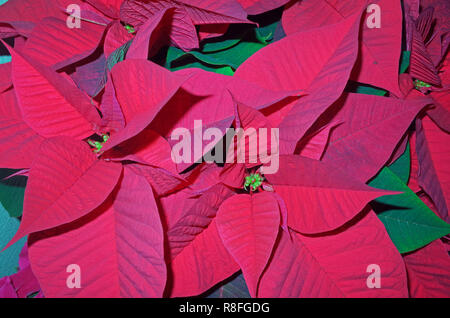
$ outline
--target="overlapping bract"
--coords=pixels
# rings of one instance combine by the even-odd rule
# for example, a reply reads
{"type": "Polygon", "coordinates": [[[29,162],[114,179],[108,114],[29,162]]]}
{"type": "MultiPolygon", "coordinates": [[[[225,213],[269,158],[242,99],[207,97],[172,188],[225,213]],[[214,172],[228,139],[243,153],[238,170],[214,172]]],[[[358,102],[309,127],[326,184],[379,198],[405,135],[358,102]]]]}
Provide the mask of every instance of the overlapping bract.
{"type": "MultiPolygon", "coordinates": [[[[93,0],[81,1],[39,0],[26,7],[23,0],[10,0],[0,8],[0,38],[14,37],[14,44],[3,42],[12,56],[12,63],[0,64],[0,167],[13,169],[8,178],[24,175],[28,177],[21,224],[10,245],[27,235],[30,265],[23,265],[16,275],[0,280],[0,295],[26,297],[39,286],[44,297],[180,297],[201,295],[241,270],[251,297],[406,297],[449,296],[448,279],[437,279],[448,274],[448,256],[442,236],[450,233],[449,218],[450,174],[448,169],[450,120],[449,107],[450,64],[446,53],[450,39],[445,1],[406,1],[403,12],[399,1],[373,0],[370,8],[381,7],[381,28],[374,27],[367,1],[172,0],[93,0]],[[272,152],[250,164],[237,162],[213,163],[200,160],[210,151],[217,150],[229,127],[248,129],[279,129],[280,139],[272,152]],[[204,129],[219,128],[218,140],[200,140],[201,152],[190,149],[191,162],[173,162],[171,132],[182,128],[194,135],[195,121],[201,121],[204,129]],[[262,175],[263,183],[260,188],[243,188],[246,175],[265,172],[266,159],[277,158],[280,166],[274,173],[262,175]],[[65,8],[72,3],[81,7],[81,29],[67,28],[65,8]],[[81,271],[81,288],[67,288],[67,266],[77,264],[81,271]],[[381,268],[381,288],[370,288],[368,268],[374,264],[381,268]],[[404,19],[407,42],[402,47],[402,23],[404,19]],[[407,47],[412,59],[406,61],[400,49],[407,47]],[[269,12],[277,17],[275,23],[262,19],[269,12]],[[182,53],[173,60],[168,57],[177,50],[182,53]],[[232,58],[237,50],[243,51],[238,58],[232,58]]],[[[245,157],[258,148],[245,142],[245,157]]]]}

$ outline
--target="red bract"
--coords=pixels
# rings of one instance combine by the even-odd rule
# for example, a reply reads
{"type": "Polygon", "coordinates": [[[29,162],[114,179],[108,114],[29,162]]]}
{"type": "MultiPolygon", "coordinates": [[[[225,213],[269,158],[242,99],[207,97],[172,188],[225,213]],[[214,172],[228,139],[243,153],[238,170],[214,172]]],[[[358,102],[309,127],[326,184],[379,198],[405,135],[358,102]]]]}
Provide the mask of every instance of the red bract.
{"type": "Polygon", "coordinates": [[[72,137],[79,139],[83,139],[92,135],[100,124],[100,117],[86,95],[76,88],[70,80],[46,67],[39,63],[32,60],[27,56],[10,49],[10,52],[14,60],[12,64],[12,81],[16,93],[18,104],[21,110],[24,120],[35,132],[43,137],[48,138],[62,135],[72,137]],[[51,100],[53,103],[45,104],[39,103],[40,98],[51,100]],[[46,120],[41,120],[42,112],[46,112],[46,120]]]}
{"type": "Polygon", "coordinates": [[[3,37],[1,38],[18,35],[29,36],[32,30],[40,20],[46,17],[52,17],[64,19],[67,15],[64,11],[69,4],[81,4],[81,1],[61,0],[40,0],[29,3],[24,3],[27,1],[19,0],[12,0],[4,4],[0,13],[0,33],[3,37]]]}
{"type": "Polygon", "coordinates": [[[222,204],[217,214],[217,227],[222,240],[230,253],[241,267],[251,295],[254,297],[257,295],[257,287],[259,283],[259,279],[269,260],[277,236],[280,223],[280,214],[277,200],[270,193],[262,192],[252,195],[242,194],[233,196],[222,204]]]}
{"type": "Polygon", "coordinates": [[[67,137],[52,137],[42,143],[36,158],[30,167],[29,180],[21,225],[15,237],[10,244],[26,235],[74,221],[99,206],[106,198],[116,185],[122,170],[119,164],[98,160],[87,145],[67,137]],[[94,190],[96,194],[95,198],[91,195],[94,190]]]}
{"type": "MultiPolygon", "coordinates": [[[[260,109],[269,107],[287,99],[297,92],[266,90],[259,86],[238,78],[211,73],[196,69],[188,69],[175,72],[175,74],[179,74],[185,76],[189,76],[189,80],[184,83],[182,87],[162,110],[151,125],[151,128],[167,138],[170,144],[175,142],[170,138],[171,132],[178,128],[187,128],[193,135],[194,129],[194,120],[201,121],[204,130],[210,127],[219,128],[225,135],[226,129],[233,123],[235,111],[235,106],[232,95],[250,106],[260,109]],[[190,105],[189,109],[186,105],[190,105]]],[[[211,142],[206,140],[202,140],[203,148],[202,156],[210,150],[206,148],[211,142]]],[[[180,172],[191,164],[180,163],[178,165],[180,172]]],[[[196,162],[200,157],[192,151],[193,162],[196,162]]]]}
{"type": "Polygon", "coordinates": [[[274,9],[282,6],[289,2],[289,0],[238,0],[238,1],[249,15],[257,15],[274,9]]]}
{"type": "MultiPolygon", "coordinates": [[[[260,277],[264,269],[268,264],[278,233],[278,229],[282,226],[280,200],[287,211],[287,225],[293,230],[307,234],[314,234],[332,231],[345,224],[361,211],[368,202],[375,198],[389,193],[370,188],[360,181],[354,180],[335,166],[295,155],[280,156],[280,166],[277,173],[265,176],[276,193],[264,192],[251,195],[237,194],[223,202],[217,213],[216,222],[219,233],[226,248],[240,266],[243,272],[252,296],[257,296],[260,277]],[[327,213],[323,213],[323,206],[327,206],[327,213]]],[[[238,103],[237,110],[242,128],[268,126],[262,114],[238,103]]],[[[231,172],[235,180],[239,179],[235,173],[244,173],[244,170],[225,171],[225,179],[231,172]]],[[[247,146],[246,151],[251,151],[247,146]]]]}
{"type": "Polygon", "coordinates": [[[112,18],[118,18],[121,4],[123,3],[123,0],[112,0],[114,1],[108,0],[86,0],[86,2],[90,3],[92,6],[96,8],[102,12],[106,15],[112,18]]]}
{"type": "Polygon", "coordinates": [[[23,121],[22,115],[17,103],[15,93],[13,89],[10,89],[0,94],[0,115],[1,113],[0,127],[2,131],[2,142],[1,147],[0,162],[2,167],[6,167],[18,169],[30,166],[33,159],[38,150],[40,145],[44,138],[36,133],[28,124],[23,121]]]}
{"type": "MultiPolygon", "coordinates": [[[[10,244],[27,234],[51,228],[74,221],[98,207],[108,196],[116,185],[122,170],[121,165],[113,162],[114,158],[99,159],[83,140],[93,134],[99,126],[99,115],[84,95],[64,78],[57,79],[58,74],[37,63],[31,64],[30,60],[10,49],[13,56],[14,84],[24,122],[29,125],[35,136],[35,140],[42,143],[35,146],[40,148],[31,164],[30,179],[27,189],[27,199],[24,205],[24,214],[20,229],[10,244]],[[42,96],[24,94],[25,89],[29,92],[41,90],[46,92],[47,98],[54,101],[52,105],[38,104],[37,100],[42,96]],[[49,115],[56,112],[66,114],[59,118],[47,116],[45,121],[39,117],[39,107],[49,115]],[[24,78],[34,78],[34,82],[29,82],[24,78]]],[[[112,134],[103,151],[107,150],[137,134],[150,122],[161,106],[179,88],[182,78],[173,76],[166,71],[167,82],[163,84],[166,89],[158,88],[161,98],[153,93],[151,100],[147,100],[143,103],[137,102],[128,109],[124,103],[123,111],[128,124],[116,134],[112,134]],[[146,118],[141,113],[148,113],[150,117],[146,118]],[[148,120],[146,124],[141,121],[148,120]]],[[[147,155],[145,150],[139,150],[137,156],[143,156],[142,161],[146,164],[161,165],[160,159],[156,161],[147,155]]],[[[154,68],[149,62],[142,61],[140,72],[158,72],[158,67],[154,68]]],[[[152,144],[155,149],[165,144],[152,144]]],[[[17,112],[5,112],[8,117],[17,112]]],[[[167,149],[166,156],[170,156],[170,149],[167,149]]],[[[116,87],[121,89],[121,85],[117,82],[116,87]]],[[[159,73],[160,80],[165,74],[159,73]]],[[[7,129],[17,129],[14,125],[7,129]]],[[[121,153],[125,150],[114,149],[121,153]]]]}
{"type": "Polygon", "coordinates": [[[166,252],[168,256],[168,275],[170,282],[166,291],[167,296],[178,297],[197,295],[206,291],[210,288],[238,271],[239,267],[227,250],[221,240],[216,225],[215,216],[222,203],[234,193],[223,184],[217,184],[219,170],[210,165],[206,167],[202,167],[193,173],[195,180],[189,188],[168,196],[161,199],[161,207],[164,218],[164,226],[167,232],[169,248],[166,252]],[[204,193],[199,197],[199,189],[204,193]]]}
{"type": "Polygon", "coordinates": [[[104,44],[104,51],[105,57],[109,56],[117,49],[133,38],[132,34],[124,28],[120,21],[115,21],[111,23],[111,24],[105,37],[104,44]]]}
{"type": "Polygon", "coordinates": [[[425,117],[421,121],[417,121],[417,152],[419,159],[419,166],[422,171],[428,171],[419,174],[419,183],[425,191],[433,199],[442,218],[446,220],[450,220],[449,210],[450,204],[449,198],[450,186],[450,172],[445,162],[450,154],[450,148],[447,142],[448,138],[447,134],[439,129],[429,118],[425,117]]]}
{"type": "Polygon", "coordinates": [[[0,64],[0,71],[2,75],[2,78],[0,84],[0,92],[4,92],[7,88],[11,86],[11,67],[10,63],[6,63],[4,64],[0,64]]]}
{"type": "Polygon", "coordinates": [[[124,128],[113,135],[111,137],[104,146],[103,151],[111,149],[122,142],[135,136],[146,128],[152,121],[163,107],[172,97],[184,82],[186,81],[187,77],[174,75],[162,68],[145,60],[129,60],[118,64],[113,69],[111,75],[114,84],[116,96],[121,108],[126,124],[124,128]],[[157,94],[147,88],[153,87],[157,94]],[[136,82],[136,78],[143,79],[136,82]]]}
{"type": "Polygon", "coordinates": [[[146,59],[149,51],[149,45],[153,52],[157,52],[165,42],[167,34],[169,34],[172,44],[186,51],[198,48],[198,40],[194,24],[190,20],[189,16],[186,12],[175,7],[169,7],[159,11],[153,16],[150,17],[140,28],[140,32],[138,32],[127,54],[127,58],[141,58],[146,59]],[[178,28],[172,28],[172,23],[177,23],[178,28]]]}
{"type": "Polygon", "coordinates": [[[346,163],[352,162],[352,166],[347,168],[356,178],[365,182],[372,178],[387,161],[416,116],[427,104],[432,103],[430,99],[423,97],[407,101],[391,98],[359,94],[344,94],[332,107],[334,112],[332,119],[343,123],[334,129],[323,157],[323,161],[332,163],[344,167],[346,163]],[[383,147],[377,148],[382,139],[383,147]],[[369,158],[364,154],[373,153],[369,158]]]}

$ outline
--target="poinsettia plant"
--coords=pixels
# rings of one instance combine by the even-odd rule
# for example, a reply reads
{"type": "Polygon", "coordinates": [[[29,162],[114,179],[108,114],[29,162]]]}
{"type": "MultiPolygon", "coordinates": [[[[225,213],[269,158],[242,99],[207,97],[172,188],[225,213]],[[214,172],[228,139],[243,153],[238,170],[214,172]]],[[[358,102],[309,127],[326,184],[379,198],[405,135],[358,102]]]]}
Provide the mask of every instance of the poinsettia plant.
{"type": "Polygon", "coordinates": [[[251,0],[10,0],[0,6],[0,36],[8,61],[0,65],[0,230],[0,297],[19,297],[450,297],[449,221],[450,193],[450,117],[449,84],[450,4],[444,0],[399,1],[251,0]]]}

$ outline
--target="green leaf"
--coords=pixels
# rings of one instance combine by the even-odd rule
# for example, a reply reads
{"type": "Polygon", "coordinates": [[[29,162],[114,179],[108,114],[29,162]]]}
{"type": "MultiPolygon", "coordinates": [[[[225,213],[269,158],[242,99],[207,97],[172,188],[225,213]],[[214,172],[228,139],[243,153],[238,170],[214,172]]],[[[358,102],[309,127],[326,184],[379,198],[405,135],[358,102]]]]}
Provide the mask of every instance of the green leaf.
{"type": "Polygon", "coordinates": [[[400,74],[405,73],[408,68],[410,64],[410,58],[411,52],[409,51],[402,51],[400,66],[400,74]]]}
{"type": "Polygon", "coordinates": [[[24,195],[27,179],[25,176],[16,176],[6,180],[1,180],[17,171],[16,170],[8,169],[0,169],[0,202],[7,211],[11,217],[18,217],[22,215],[24,195]]]}
{"type": "Polygon", "coordinates": [[[201,50],[199,50],[203,53],[211,53],[228,49],[234,46],[240,42],[245,38],[252,32],[254,32],[252,28],[245,25],[230,25],[227,31],[224,35],[207,39],[201,41],[201,50]]]}
{"type": "Polygon", "coordinates": [[[370,186],[381,189],[403,192],[402,194],[381,197],[371,202],[372,207],[384,225],[391,239],[401,254],[413,251],[424,246],[437,239],[450,233],[450,225],[445,222],[435,215],[433,211],[427,207],[425,203],[404,183],[401,178],[388,167],[384,167],[381,171],[369,184],[370,186]]]}
{"type": "MultiPolygon", "coordinates": [[[[6,250],[0,253],[0,278],[11,275],[17,272],[20,251],[21,251],[26,241],[26,238],[22,238],[21,240],[11,246],[6,250]]],[[[10,217],[8,213],[0,203],[0,251],[7,245],[17,231],[19,226],[19,220],[16,218],[10,217]]]]}
{"type": "Polygon", "coordinates": [[[197,60],[190,55],[185,55],[185,52],[177,48],[173,47],[169,47],[168,49],[165,67],[172,71],[176,71],[181,69],[192,68],[199,68],[208,71],[218,73],[225,75],[233,76],[234,72],[231,67],[227,66],[217,66],[209,65],[197,60]]]}

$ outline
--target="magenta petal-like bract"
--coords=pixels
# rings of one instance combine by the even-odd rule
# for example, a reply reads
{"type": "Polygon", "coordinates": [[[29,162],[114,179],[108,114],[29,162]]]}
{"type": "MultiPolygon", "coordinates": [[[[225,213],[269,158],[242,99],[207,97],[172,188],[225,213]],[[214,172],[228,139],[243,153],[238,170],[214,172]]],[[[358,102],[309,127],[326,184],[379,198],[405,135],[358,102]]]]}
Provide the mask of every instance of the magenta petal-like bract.
{"type": "Polygon", "coordinates": [[[291,108],[279,125],[280,131],[280,152],[284,154],[293,153],[297,143],[322,113],[341,95],[357,57],[357,41],[360,22],[360,14],[356,14],[338,23],[320,28],[295,33],[257,52],[240,66],[234,75],[271,90],[284,90],[288,91],[301,90],[306,91],[306,96],[287,106],[291,108]]]}
{"type": "Polygon", "coordinates": [[[129,166],[135,173],[144,177],[151,185],[155,193],[160,196],[166,195],[181,189],[187,186],[187,181],[182,177],[177,174],[172,173],[162,168],[149,165],[139,164],[129,164],[129,166]]]}
{"type": "Polygon", "coordinates": [[[419,178],[419,184],[432,199],[436,206],[441,217],[448,222],[450,221],[450,167],[447,162],[450,156],[450,138],[448,134],[440,130],[429,118],[425,117],[421,121],[417,120],[417,152],[419,160],[420,171],[419,178]]]}
{"type": "Polygon", "coordinates": [[[333,105],[336,114],[332,119],[343,123],[332,131],[328,145],[322,160],[346,168],[348,162],[352,163],[348,171],[358,179],[366,182],[376,174],[388,160],[397,145],[420,110],[430,103],[430,98],[421,98],[408,101],[371,95],[357,94],[346,94],[333,105]]]}
{"type": "Polygon", "coordinates": [[[105,28],[104,26],[84,21],[81,29],[72,29],[68,27],[65,20],[50,18],[45,18],[37,24],[27,41],[23,49],[23,53],[37,61],[47,66],[51,66],[55,69],[60,69],[66,66],[79,61],[91,55],[98,47],[102,39],[105,28]]]}
{"type": "Polygon", "coordinates": [[[383,88],[389,91],[397,97],[401,97],[397,77],[401,52],[402,26],[402,11],[400,1],[380,0],[374,1],[368,1],[368,6],[366,12],[363,16],[359,56],[350,78],[356,81],[383,88]],[[381,14],[379,25],[373,23],[377,18],[377,14],[381,14]]]}
{"type": "Polygon", "coordinates": [[[439,240],[437,240],[418,250],[404,256],[404,259],[408,276],[410,292],[410,296],[414,298],[450,298],[450,260],[445,245],[439,240]]]}
{"type": "Polygon", "coordinates": [[[87,95],[83,94],[74,84],[69,82],[65,77],[55,72],[48,67],[34,61],[10,48],[9,48],[12,58],[12,81],[14,85],[19,107],[23,116],[23,120],[38,133],[44,137],[67,136],[79,139],[83,139],[93,134],[100,123],[100,117],[94,106],[91,103],[87,95]],[[46,101],[44,104],[42,100],[46,101]]]}
{"type": "Polygon", "coordinates": [[[142,164],[149,165],[162,168],[173,174],[177,175],[176,166],[171,157],[171,149],[168,142],[162,137],[150,129],[146,129],[138,135],[116,147],[114,149],[111,156],[105,155],[113,160],[129,160],[141,163],[142,164]]]}
{"type": "Polygon", "coordinates": [[[71,4],[76,4],[80,5],[83,3],[79,0],[35,0],[31,2],[24,0],[10,0],[2,5],[0,12],[0,23],[5,23],[11,26],[9,32],[8,36],[14,36],[18,34],[29,36],[35,25],[42,19],[46,17],[54,17],[62,19],[67,18],[67,13],[63,10],[71,4]]]}
{"type": "Polygon", "coordinates": [[[289,0],[238,0],[238,1],[249,15],[257,15],[274,9],[282,6],[289,2],[289,0]]]}
{"type": "Polygon", "coordinates": [[[369,202],[377,197],[390,194],[389,192],[372,188],[343,171],[334,165],[295,155],[280,156],[280,168],[276,174],[266,176],[268,180],[274,187],[276,193],[281,196],[287,207],[288,215],[288,224],[292,229],[305,234],[311,234],[331,231],[345,224],[358,214],[369,202]]]}
{"type": "MultiPolygon", "coordinates": [[[[449,297],[449,237],[445,222],[450,222],[450,93],[450,0],[0,0],[0,111],[0,210],[6,210],[0,225],[0,243],[7,246],[0,254],[0,278],[0,297],[23,298],[249,297],[327,298],[348,297],[449,297]],[[14,274],[14,247],[28,239],[14,274]]],[[[275,311],[269,304],[227,302],[222,309],[229,312],[275,311]]],[[[200,305],[190,299],[172,310],[214,316],[220,307],[200,305]]]]}
{"type": "MultiPolygon", "coordinates": [[[[401,5],[398,1],[382,0],[368,2],[361,23],[361,36],[357,63],[351,74],[351,79],[360,82],[369,84],[387,89],[396,95],[401,97],[398,87],[397,78],[401,44],[402,18],[401,5]],[[374,19],[378,19],[379,25],[374,24],[374,19]]],[[[357,11],[364,5],[367,1],[345,1],[305,0],[295,3],[286,9],[283,15],[283,27],[288,35],[304,30],[323,27],[340,21],[344,18],[357,11]]]]}
{"type": "Polygon", "coordinates": [[[220,237],[214,219],[205,231],[199,234],[194,241],[181,252],[170,264],[168,268],[172,282],[171,286],[168,286],[167,295],[173,297],[184,297],[202,294],[215,285],[228,278],[239,270],[239,266],[226,249],[220,237]]]}
{"type": "Polygon", "coordinates": [[[122,142],[136,135],[147,127],[163,107],[173,96],[187,78],[175,75],[155,64],[145,60],[126,60],[114,66],[111,73],[118,101],[122,109],[126,124],[125,128],[112,135],[104,147],[104,151],[108,150],[122,142]],[[139,77],[139,82],[134,79],[139,77]]]}
{"type": "Polygon", "coordinates": [[[216,215],[217,211],[221,205],[232,193],[227,187],[221,184],[217,184],[206,191],[197,199],[185,200],[184,209],[179,219],[169,228],[167,233],[171,259],[175,258],[184,249],[192,243],[210,224],[212,220],[216,215]],[[193,204],[189,204],[190,200],[193,204]]]}
{"type": "Polygon", "coordinates": [[[134,38],[127,55],[127,59],[147,59],[150,48],[153,53],[156,53],[161,46],[168,41],[163,40],[169,32],[170,42],[171,42],[178,47],[186,51],[198,48],[198,40],[195,27],[190,20],[186,12],[182,9],[174,7],[168,7],[152,16],[140,27],[135,38],[134,38]],[[171,22],[177,26],[175,28],[171,22]]]}
{"type": "Polygon", "coordinates": [[[249,22],[246,18],[246,13],[236,0],[174,0],[148,1],[144,2],[136,0],[125,0],[121,7],[120,15],[121,19],[139,29],[144,24],[146,20],[152,17],[160,11],[170,7],[177,7],[185,10],[192,21],[195,25],[214,24],[243,23],[249,22]]]}
{"type": "Polygon", "coordinates": [[[413,29],[412,36],[412,41],[410,69],[410,74],[415,78],[436,86],[441,86],[441,81],[438,75],[432,60],[427,51],[424,42],[425,40],[418,30],[413,29]]]}
{"type": "Polygon", "coordinates": [[[272,252],[273,247],[280,228],[280,213],[277,200],[271,193],[264,192],[251,195],[243,194],[233,196],[225,201],[219,209],[216,219],[217,228],[226,248],[240,266],[242,270],[250,292],[253,298],[257,296],[259,279],[265,268],[272,252]]]}
{"type": "Polygon", "coordinates": [[[11,63],[3,63],[5,64],[0,64],[0,72],[2,75],[2,77],[0,79],[0,92],[4,92],[4,91],[12,86],[11,69],[11,63]]]}
{"type": "Polygon", "coordinates": [[[311,132],[311,134],[305,136],[305,138],[299,143],[296,151],[299,155],[313,159],[320,160],[322,157],[328,144],[329,139],[331,131],[340,124],[334,122],[329,124],[322,127],[316,131],[311,132]]]}
{"type": "Polygon", "coordinates": [[[343,231],[319,237],[308,237],[291,231],[291,239],[285,231],[280,231],[280,236],[276,245],[273,257],[261,279],[259,296],[269,298],[277,297],[294,298],[310,298],[373,297],[408,297],[407,282],[405,268],[401,257],[389,238],[383,225],[372,211],[343,231]],[[381,288],[369,288],[370,275],[374,270],[373,265],[378,265],[381,270],[381,288]]]}
{"type": "Polygon", "coordinates": [[[129,33],[123,25],[118,21],[113,21],[110,25],[105,36],[103,47],[105,56],[108,57],[117,49],[133,38],[133,35],[129,33]]]}
{"type": "Polygon", "coordinates": [[[86,0],[86,2],[90,3],[92,6],[96,8],[102,12],[106,15],[112,18],[118,18],[119,16],[119,12],[121,4],[125,1],[121,0],[86,0]]]}

